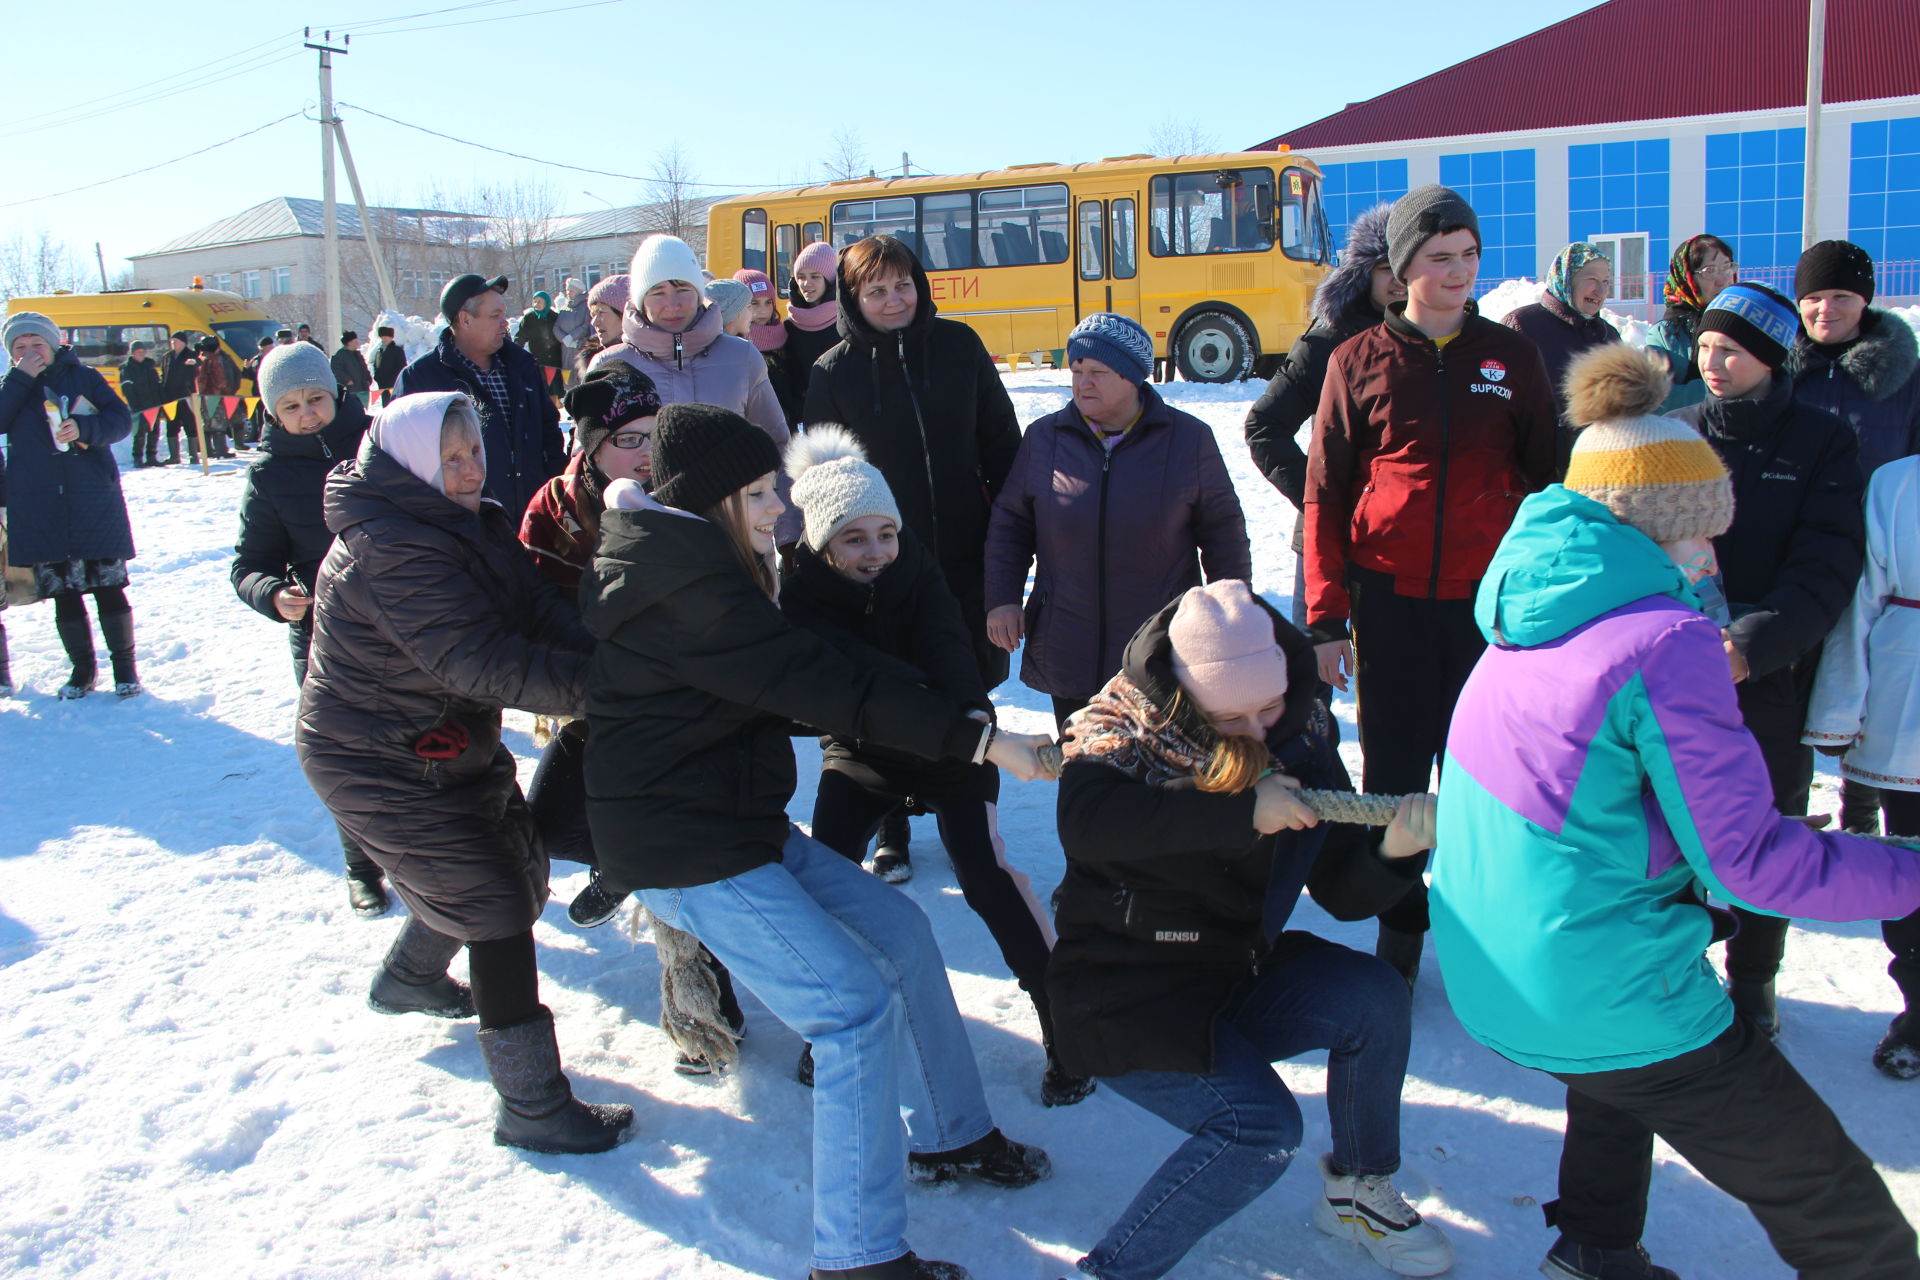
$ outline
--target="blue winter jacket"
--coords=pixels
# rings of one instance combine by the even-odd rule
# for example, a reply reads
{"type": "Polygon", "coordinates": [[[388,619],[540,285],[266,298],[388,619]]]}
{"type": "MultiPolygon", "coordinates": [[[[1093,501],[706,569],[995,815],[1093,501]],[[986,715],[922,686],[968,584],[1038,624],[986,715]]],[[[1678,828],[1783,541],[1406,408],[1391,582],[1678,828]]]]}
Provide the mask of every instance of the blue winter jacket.
{"type": "Polygon", "coordinates": [[[1867,479],[1888,462],[1920,452],[1920,348],[1913,330],[1903,319],[1884,310],[1868,310],[1858,339],[1836,357],[1811,343],[1803,329],[1796,340],[1784,371],[1794,380],[1796,402],[1826,410],[1852,426],[1859,440],[1860,473],[1867,479]]]}
{"type": "Polygon", "coordinates": [[[403,369],[393,388],[395,397],[424,392],[463,392],[473,398],[481,413],[487,473],[486,494],[500,503],[516,529],[529,503],[544,484],[563,470],[567,459],[556,406],[542,368],[525,349],[507,341],[493,357],[503,367],[510,401],[503,411],[484,394],[481,384],[455,354],[450,332],[443,332],[439,344],[403,369]]]}
{"type": "Polygon", "coordinates": [[[96,370],[85,366],[63,345],[48,368],[35,378],[14,367],[0,382],[0,434],[8,438],[7,465],[0,469],[0,502],[8,505],[9,560],[18,566],[74,559],[130,559],[136,554],[112,444],[129,436],[131,412],[96,370]],[[64,396],[79,431],[79,439],[62,452],[54,443],[44,404],[64,396]]]}

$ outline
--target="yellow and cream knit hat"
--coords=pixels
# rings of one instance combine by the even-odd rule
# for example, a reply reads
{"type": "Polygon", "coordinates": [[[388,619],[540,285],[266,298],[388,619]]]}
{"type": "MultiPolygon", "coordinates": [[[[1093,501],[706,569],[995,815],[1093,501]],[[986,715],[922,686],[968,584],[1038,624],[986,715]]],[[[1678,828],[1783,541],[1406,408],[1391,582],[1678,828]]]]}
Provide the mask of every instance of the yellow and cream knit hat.
{"type": "Polygon", "coordinates": [[[1617,517],[1661,545],[1693,537],[1715,537],[1727,531],[1733,516],[1733,488],[1726,468],[1707,441],[1689,424],[1656,414],[1669,390],[1667,372],[1642,352],[1622,343],[1598,347],[1575,361],[1565,376],[1569,419],[1579,426],[1564,485],[1606,505],[1617,517]]]}

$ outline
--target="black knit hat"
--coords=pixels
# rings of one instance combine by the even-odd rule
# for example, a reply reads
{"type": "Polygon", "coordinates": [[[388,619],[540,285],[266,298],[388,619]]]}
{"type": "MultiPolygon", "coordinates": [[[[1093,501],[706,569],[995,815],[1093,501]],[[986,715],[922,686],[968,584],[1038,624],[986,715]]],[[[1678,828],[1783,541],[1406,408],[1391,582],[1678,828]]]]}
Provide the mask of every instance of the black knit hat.
{"type": "Polygon", "coordinates": [[[623,362],[617,361],[593,371],[582,381],[565,392],[564,404],[569,417],[573,420],[579,449],[589,460],[602,443],[622,425],[661,412],[662,402],[654,383],[646,374],[623,362]]]}
{"type": "Polygon", "coordinates": [[[729,495],[781,467],[781,453],[770,437],[738,414],[714,405],[681,403],[666,406],[659,413],[654,439],[653,466],[654,498],[664,505],[698,513],[709,511],[729,495]]]}
{"type": "Polygon", "coordinates": [[[1846,240],[1827,240],[1815,244],[1803,252],[1795,269],[1794,294],[1796,301],[1823,290],[1846,290],[1858,294],[1870,303],[1875,296],[1875,274],[1872,257],[1861,247],[1846,240]]]}

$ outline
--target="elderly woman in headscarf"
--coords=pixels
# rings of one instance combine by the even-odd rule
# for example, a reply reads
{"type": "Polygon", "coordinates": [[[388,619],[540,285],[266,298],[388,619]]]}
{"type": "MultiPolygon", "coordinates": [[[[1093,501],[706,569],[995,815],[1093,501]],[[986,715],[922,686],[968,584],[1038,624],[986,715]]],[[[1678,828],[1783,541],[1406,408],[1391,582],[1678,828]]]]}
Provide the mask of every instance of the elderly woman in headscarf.
{"type": "Polygon", "coordinates": [[[498,1097],[495,1142],[552,1153],[590,1153],[617,1145],[632,1120],[631,1107],[588,1105],[574,1098],[560,1062],[551,1013],[540,1003],[532,928],[548,897],[548,864],[501,736],[501,710],[508,705],[550,715],[581,712],[591,642],[574,609],[533,565],[499,504],[484,497],[486,461],[477,408],[466,394],[451,392],[402,396],[381,412],[353,460],[328,476],[323,513],[335,540],[317,575],[309,668],[295,742],[307,778],[339,823],[381,867],[411,914],[369,990],[369,1003],[379,1012],[481,1017],[478,1041],[498,1097]],[[468,951],[471,991],[448,976],[446,965],[462,946],[468,951]]]}
{"type": "Polygon", "coordinates": [[[1700,378],[1695,349],[1704,312],[1719,293],[1738,280],[1738,267],[1731,247],[1716,235],[1700,234],[1683,241],[1673,254],[1663,292],[1666,305],[1663,318],[1649,329],[1647,349],[1663,358],[1673,386],[1660,411],[1664,413],[1704,400],[1707,388],[1700,378]]]}
{"type": "Polygon", "coordinates": [[[1583,424],[1569,422],[1563,382],[1568,368],[1577,357],[1596,347],[1622,340],[1617,329],[1599,313],[1612,291],[1614,276],[1612,261],[1590,242],[1575,242],[1565,247],[1554,259],[1540,300],[1510,312],[1500,323],[1531,338],[1540,349],[1556,399],[1561,426],[1554,476],[1563,476],[1571,450],[1572,430],[1583,424]]]}

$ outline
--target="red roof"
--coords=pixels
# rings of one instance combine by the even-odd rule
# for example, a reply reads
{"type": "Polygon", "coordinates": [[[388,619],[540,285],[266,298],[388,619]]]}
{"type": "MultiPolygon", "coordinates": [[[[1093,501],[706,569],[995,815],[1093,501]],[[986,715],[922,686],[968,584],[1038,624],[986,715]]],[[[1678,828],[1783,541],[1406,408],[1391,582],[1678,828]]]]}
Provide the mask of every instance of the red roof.
{"type": "MultiPolygon", "coordinates": [[[[1804,106],[1808,0],[1610,0],[1583,13],[1419,80],[1253,146],[1256,151],[1285,144],[1296,150],[1618,123],[1804,106]],[[1717,44],[1719,53],[1700,60],[1694,49],[1717,44]],[[1603,64],[1604,74],[1591,77],[1584,69],[1603,64]],[[1578,76],[1578,89],[1568,92],[1569,76],[1578,76]],[[1692,62],[1692,70],[1676,71],[1676,64],[1692,62]]],[[[1827,0],[1823,101],[1850,102],[1920,94],[1920,4],[1912,0],[1827,0]]]]}

